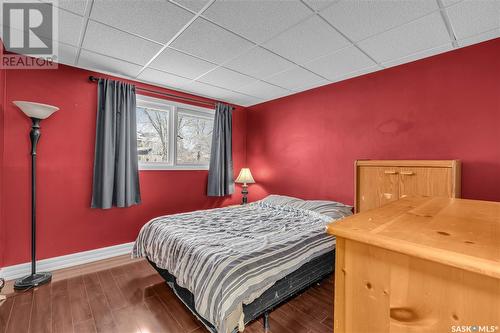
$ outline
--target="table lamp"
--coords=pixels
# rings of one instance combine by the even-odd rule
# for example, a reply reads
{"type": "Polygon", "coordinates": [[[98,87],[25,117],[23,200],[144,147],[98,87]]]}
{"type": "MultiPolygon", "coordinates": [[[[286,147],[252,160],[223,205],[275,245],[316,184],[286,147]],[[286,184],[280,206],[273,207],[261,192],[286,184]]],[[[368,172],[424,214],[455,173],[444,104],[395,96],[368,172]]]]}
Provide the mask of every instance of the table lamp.
{"type": "Polygon", "coordinates": [[[255,181],[251,173],[249,168],[242,168],[235,182],[243,184],[242,187],[242,192],[241,192],[243,196],[242,199],[242,205],[247,204],[248,200],[247,198],[248,192],[248,184],[255,183],[255,181]]]}

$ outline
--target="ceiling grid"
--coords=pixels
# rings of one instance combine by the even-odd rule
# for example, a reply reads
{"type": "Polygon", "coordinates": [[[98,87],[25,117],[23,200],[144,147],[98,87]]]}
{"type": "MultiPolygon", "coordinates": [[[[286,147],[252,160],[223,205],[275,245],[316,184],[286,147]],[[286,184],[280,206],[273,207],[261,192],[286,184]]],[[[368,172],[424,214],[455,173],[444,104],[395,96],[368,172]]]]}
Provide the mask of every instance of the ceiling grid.
{"type": "Polygon", "coordinates": [[[430,56],[486,40],[500,37],[500,1],[496,0],[295,0],[254,1],[210,0],[121,0],[119,9],[107,0],[59,0],[59,12],[60,28],[58,41],[60,50],[59,59],[61,63],[124,77],[245,106],[249,106],[302,91],[430,56]]]}

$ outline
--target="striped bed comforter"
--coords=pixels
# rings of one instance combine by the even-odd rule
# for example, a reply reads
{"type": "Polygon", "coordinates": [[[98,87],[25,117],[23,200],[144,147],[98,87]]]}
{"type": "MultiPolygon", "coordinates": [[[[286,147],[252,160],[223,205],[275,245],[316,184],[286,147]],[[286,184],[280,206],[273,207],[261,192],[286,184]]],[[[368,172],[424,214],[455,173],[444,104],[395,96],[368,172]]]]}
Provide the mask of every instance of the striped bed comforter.
{"type": "MultiPolygon", "coordinates": [[[[219,333],[232,332],[236,326],[242,332],[244,325],[243,304],[249,304],[279,280],[297,269],[305,263],[333,249],[335,239],[325,233],[325,225],[332,221],[331,217],[307,210],[284,205],[278,205],[261,201],[238,207],[222,208],[158,217],[147,223],[140,232],[134,246],[133,257],[147,257],[159,267],[167,270],[176,277],[177,282],[180,286],[188,289],[193,295],[197,312],[214,325],[219,333]]],[[[340,212],[338,219],[344,216],[340,212]]]]}

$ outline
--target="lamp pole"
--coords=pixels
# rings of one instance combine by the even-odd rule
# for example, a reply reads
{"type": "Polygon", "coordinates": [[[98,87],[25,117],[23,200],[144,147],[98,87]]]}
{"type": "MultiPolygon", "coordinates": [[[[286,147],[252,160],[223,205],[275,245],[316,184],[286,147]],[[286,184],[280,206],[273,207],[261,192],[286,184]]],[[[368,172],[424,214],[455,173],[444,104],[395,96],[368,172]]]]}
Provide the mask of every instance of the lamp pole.
{"type": "Polygon", "coordinates": [[[31,253],[32,257],[31,274],[34,275],[36,274],[36,148],[41,134],[40,129],[40,119],[32,118],[32,128],[30,132],[31,148],[31,182],[32,186],[31,197],[31,231],[32,229],[31,238],[32,236],[31,245],[31,253]]]}

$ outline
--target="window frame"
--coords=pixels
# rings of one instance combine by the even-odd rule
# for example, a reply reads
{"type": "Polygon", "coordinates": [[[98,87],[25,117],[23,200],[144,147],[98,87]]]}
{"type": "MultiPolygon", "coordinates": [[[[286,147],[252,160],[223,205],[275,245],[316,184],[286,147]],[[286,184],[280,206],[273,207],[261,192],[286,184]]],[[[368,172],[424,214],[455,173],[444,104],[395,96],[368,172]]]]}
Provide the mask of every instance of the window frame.
{"type": "Polygon", "coordinates": [[[177,125],[179,113],[199,118],[203,118],[214,121],[215,111],[214,109],[207,108],[161,99],[143,95],[137,95],[137,99],[136,108],[147,108],[156,110],[162,112],[169,111],[168,145],[168,162],[164,163],[158,162],[138,162],[140,171],[157,170],[209,170],[209,164],[177,164],[177,140],[178,130],[177,125]]]}

